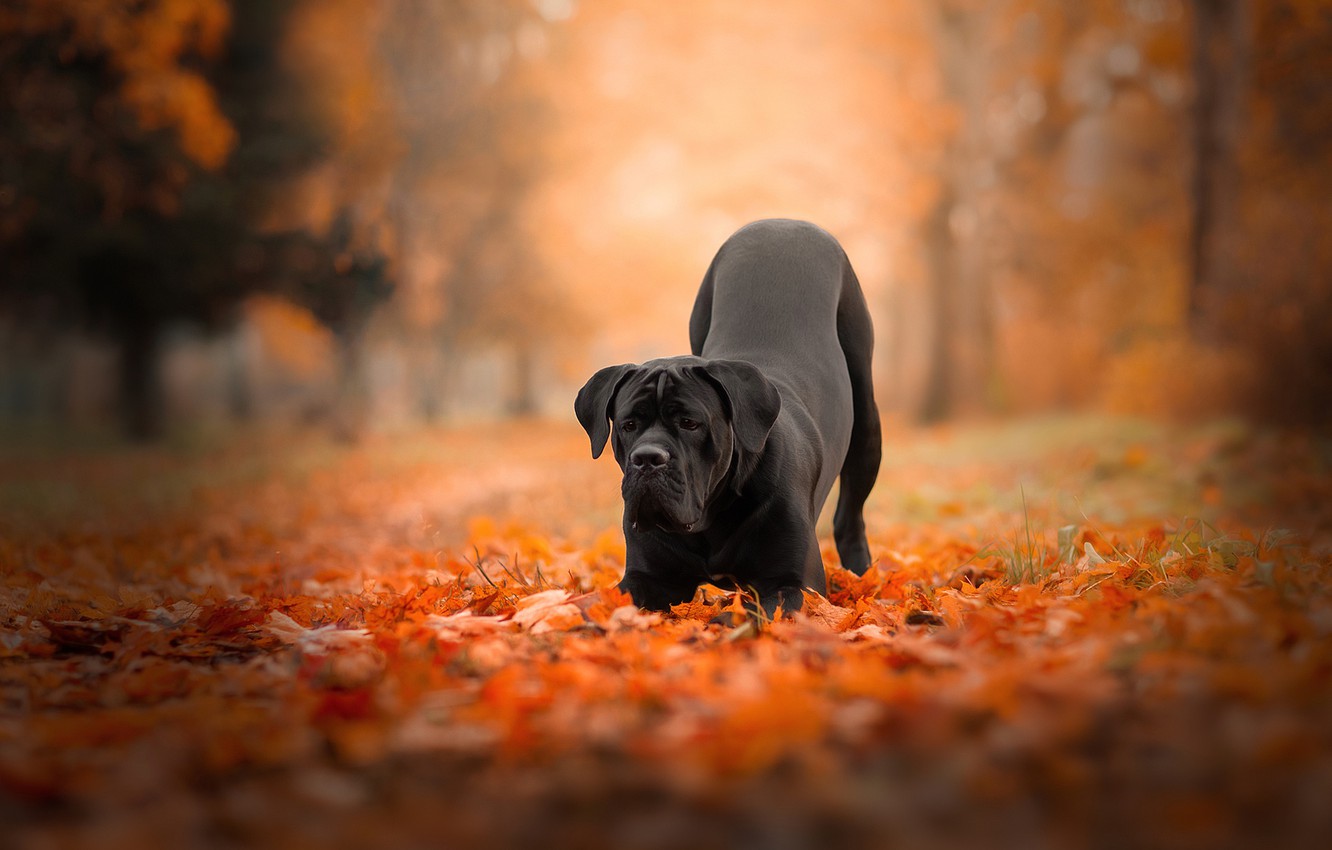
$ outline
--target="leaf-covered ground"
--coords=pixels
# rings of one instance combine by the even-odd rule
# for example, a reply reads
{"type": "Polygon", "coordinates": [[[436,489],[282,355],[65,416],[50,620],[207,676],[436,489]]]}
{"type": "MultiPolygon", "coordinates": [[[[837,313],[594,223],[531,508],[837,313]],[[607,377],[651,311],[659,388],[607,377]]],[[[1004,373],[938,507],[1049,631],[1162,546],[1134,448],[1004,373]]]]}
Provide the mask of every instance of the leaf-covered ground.
{"type": "Polygon", "coordinates": [[[790,621],[722,627],[708,620],[733,598],[710,591],[668,615],[642,614],[614,589],[623,561],[615,466],[587,459],[584,435],[566,423],[527,423],[373,439],[347,450],[318,438],[266,437],[156,450],[5,451],[0,468],[0,847],[39,848],[460,846],[574,848],[879,846],[1182,847],[1324,847],[1332,816],[1332,443],[1306,435],[1256,433],[1232,424],[1183,429],[1085,418],[889,435],[889,454],[868,514],[876,566],[863,578],[841,571],[828,544],[830,591],[790,621]]]}

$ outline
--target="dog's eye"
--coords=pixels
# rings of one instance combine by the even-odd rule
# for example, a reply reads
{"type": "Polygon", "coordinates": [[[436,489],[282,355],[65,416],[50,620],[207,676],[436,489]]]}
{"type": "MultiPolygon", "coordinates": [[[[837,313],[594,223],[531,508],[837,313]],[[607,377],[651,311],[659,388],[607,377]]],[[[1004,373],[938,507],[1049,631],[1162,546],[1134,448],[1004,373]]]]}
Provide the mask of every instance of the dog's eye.
{"type": "Polygon", "coordinates": [[[682,418],[679,422],[680,428],[687,431],[695,431],[700,427],[700,423],[698,421],[688,418],[682,418]]]}
{"type": "Polygon", "coordinates": [[[622,420],[620,423],[620,428],[622,432],[632,432],[636,430],[638,424],[633,420],[622,420]]]}

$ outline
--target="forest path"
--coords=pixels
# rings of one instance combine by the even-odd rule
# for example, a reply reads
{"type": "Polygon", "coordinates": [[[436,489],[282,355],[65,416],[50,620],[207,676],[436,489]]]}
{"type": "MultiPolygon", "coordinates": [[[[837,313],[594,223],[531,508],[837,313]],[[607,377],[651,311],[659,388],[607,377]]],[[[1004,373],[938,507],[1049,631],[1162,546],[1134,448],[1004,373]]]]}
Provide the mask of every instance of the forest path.
{"type": "Polygon", "coordinates": [[[644,615],[613,587],[623,567],[616,466],[588,459],[585,437],[572,423],[521,422],[372,437],[351,448],[310,436],[255,435],[209,446],[7,453],[0,460],[0,815],[15,848],[400,846],[435,843],[497,847],[974,846],[1314,847],[1332,826],[1325,802],[1332,775],[1332,450],[1313,435],[1258,433],[1231,422],[1184,428],[1090,417],[889,432],[887,458],[868,512],[874,567],[862,578],[838,569],[828,542],[829,596],[811,596],[795,620],[724,628],[708,621],[735,600],[712,588],[667,615],[644,615]]]}

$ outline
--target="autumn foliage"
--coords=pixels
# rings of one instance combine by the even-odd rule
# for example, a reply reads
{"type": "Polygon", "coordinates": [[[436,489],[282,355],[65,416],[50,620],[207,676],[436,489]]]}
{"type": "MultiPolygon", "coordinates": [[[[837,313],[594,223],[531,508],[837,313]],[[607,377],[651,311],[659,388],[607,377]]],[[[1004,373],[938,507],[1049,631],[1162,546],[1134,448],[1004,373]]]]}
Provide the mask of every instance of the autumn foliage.
{"type": "Polygon", "coordinates": [[[375,442],[354,450],[254,442],[187,460],[168,452],[4,460],[5,478],[30,485],[1,491],[6,507],[0,555],[0,808],[15,846],[401,846],[412,839],[500,846],[944,846],[1022,842],[1064,846],[1244,847],[1262,839],[1309,847],[1330,827],[1325,793],[1332,787],[1332,565],[1325,447],[1236,431],[1091,430],[1082,425],[1049,433],[1022,427],[898,436],[869,511],[875,566],[862,578],[841,570],[828,543],[829,597],[810,594],[798,617],[723,627],[709,621],[724,609],[744,616],[738,597],[711,588],[666,615],[641,612],[617,589],[624,544],[614,525],[616,469],[582,458],[581,434],[568,425],[514,425],[375,442]]]}

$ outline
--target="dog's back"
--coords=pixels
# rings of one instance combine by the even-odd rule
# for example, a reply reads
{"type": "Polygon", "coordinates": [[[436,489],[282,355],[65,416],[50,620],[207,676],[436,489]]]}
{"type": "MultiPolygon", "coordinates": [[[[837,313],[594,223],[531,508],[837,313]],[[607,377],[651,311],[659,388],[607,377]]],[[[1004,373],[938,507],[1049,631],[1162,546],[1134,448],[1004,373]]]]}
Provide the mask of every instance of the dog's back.
{"type": "Polygon", "coordinates": [[[840,335],[839,314],[849,307],[842,302],[851,298],[865,311],[860,289],[842,247],[831,234],[809,222],[771,218],[749,224],[735,233],[720,248],[701,285],[689,326],[694,353],[707,358],[744,360],[758,366],[783,396],[785,426],[798,432],[798,440],[825,449],[813,497],[821,505],[841,467],[851,440],[856,408],[848,352],[840,335]]]}
{"type": "Polygon", "coordinates": [[[845,384],[845,369],[818,370],[819,363],[832,367],[843,359],[837,338],[836,317],[844,270],[850,268],[840,244],[827,232],[808,222],[771,218],[749,224],[730,237],[719,250],[701,285],[690,326],[692,352],[703,357],[741,359],[760,365],[775,376],[796,380],[797,385],[808,378],[845,384]]]}

